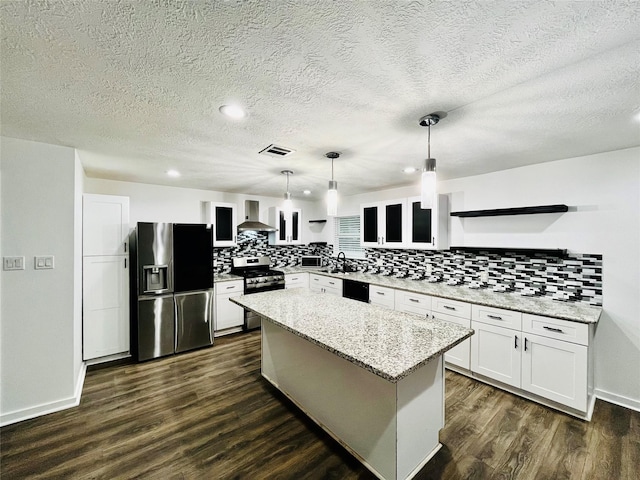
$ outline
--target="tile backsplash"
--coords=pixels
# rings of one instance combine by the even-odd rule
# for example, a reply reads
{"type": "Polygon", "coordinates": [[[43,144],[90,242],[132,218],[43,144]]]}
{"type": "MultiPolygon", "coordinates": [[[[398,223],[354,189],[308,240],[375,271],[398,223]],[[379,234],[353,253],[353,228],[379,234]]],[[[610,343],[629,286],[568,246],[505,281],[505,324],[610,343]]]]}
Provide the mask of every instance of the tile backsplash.
{"type": "MultiPolygon", "coordinates": [[[[470,252],[448,251],[365,249],[365,259],[347,261],[358,271],[418,280],[437,278],[444,282],[454,280],[463,285],[486,280],[482,287],[491,288],[499,285],[507,290],[566,301],[576,301],[598,306],[602,306],[602,255],[571,253],[561,258],[542,254],[528,255],[517,253],[470,252]]],[[[274,267],[297,266],[302,255],[321,255],[325,265],[334,266],[339,265],[332,256],[333,250],[332,245],[322,246],[269,246],[267,233],[245,232],[238,236],[238,246],[214,249],[215,273],[228,273],[231,267],[231,258],[237,256],[270,256],[274,267]]]]}

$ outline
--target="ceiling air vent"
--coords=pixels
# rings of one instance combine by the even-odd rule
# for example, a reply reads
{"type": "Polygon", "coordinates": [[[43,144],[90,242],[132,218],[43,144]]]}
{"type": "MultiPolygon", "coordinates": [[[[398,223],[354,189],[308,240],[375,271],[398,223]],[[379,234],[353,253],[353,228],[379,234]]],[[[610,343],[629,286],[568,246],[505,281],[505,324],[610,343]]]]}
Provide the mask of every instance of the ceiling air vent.
{"type": "Polygon", "coordinates": [[[262,154],[267,155],[275,157],[284,157],[291,154],[295,152],[295,150],[290,149],[272,144],[265,148],[258,153],[262,154]]]}

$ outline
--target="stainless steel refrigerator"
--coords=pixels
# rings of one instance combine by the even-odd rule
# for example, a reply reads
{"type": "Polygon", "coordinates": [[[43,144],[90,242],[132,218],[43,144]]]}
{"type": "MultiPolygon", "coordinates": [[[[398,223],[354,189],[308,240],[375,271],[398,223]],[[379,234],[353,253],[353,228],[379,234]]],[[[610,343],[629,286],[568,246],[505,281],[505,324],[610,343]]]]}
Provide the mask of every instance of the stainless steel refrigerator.
{"type": "Polygon", "coordinates": [[[204,224],[180,224],[139,222],[130,239],[132,265],[131,324],[132,353],[138,361],[142,361],[212,345],[213,341],[213,270],[212,266],[213,238],[211,227],[204,224]]]}

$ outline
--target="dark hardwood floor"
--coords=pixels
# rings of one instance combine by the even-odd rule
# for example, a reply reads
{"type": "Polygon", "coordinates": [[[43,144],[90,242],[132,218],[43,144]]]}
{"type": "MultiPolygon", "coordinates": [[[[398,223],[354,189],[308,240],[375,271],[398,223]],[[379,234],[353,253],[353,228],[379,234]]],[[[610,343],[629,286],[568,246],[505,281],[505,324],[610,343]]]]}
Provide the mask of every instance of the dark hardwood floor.
{"type": "MultiPolygon", "coordinates": [[[[375,477],[260,376],[260,337],[258,332],[216,339],[215,347],[155,361],[93,370],[87,374],[81,406],[0,429],[0,476],[4,479],[41,478],[100,479],[134,478],[157,479],[370,479],[375,477]]],[[[453,373],[446,372],[446,426],[441,432],[443,447],[416,479],[638,479],[640,464],[640,413],[598,401],[591,424],[578,420],[453,373]]]]}

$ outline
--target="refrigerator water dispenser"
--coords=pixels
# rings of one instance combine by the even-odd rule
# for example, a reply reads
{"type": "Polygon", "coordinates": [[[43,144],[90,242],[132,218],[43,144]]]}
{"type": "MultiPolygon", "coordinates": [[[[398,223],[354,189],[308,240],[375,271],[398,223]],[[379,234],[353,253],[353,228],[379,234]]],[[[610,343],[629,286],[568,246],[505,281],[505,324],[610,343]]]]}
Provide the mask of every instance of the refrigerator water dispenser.
{"type": "Polygon", "coordinates": [[[168,265],[151,265],[143,267],[144,277],[144,285],[143,289],[144,293],[157,293],[169,291],[168,278],[168,265]]]}

